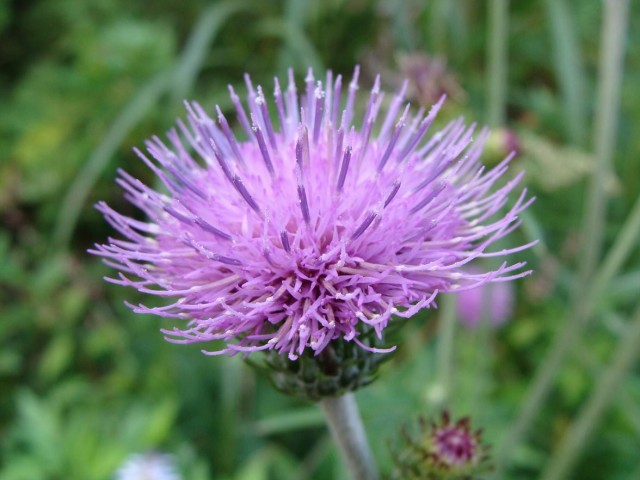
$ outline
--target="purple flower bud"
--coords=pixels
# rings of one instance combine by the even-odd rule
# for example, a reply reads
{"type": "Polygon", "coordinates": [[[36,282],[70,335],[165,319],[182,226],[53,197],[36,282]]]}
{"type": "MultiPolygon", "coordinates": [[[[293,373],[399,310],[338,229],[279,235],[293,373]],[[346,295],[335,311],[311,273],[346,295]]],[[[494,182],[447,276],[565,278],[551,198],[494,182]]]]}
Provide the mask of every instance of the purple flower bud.
{"type": "Polygon", "coordinates": [[[480,452],[479,437],[470,431],[468,418],[464,418],[452,425],[448,414],[443,413],[440,424],[433,424],[431,434],[431,455],[435,462],[439,463],[448,467],[463,467],[477,462],[480,452]]]}
{"type": "Polygon", "coordinates": [[[404,442],[401,449],[393,453],[396,467],[392,474],[391,478],[400,480],[421,479],[458,480],[483,478],[479,475],[485,473],[492,469],[489,456],[489,446],[483,443],[481,430],[472,431],[470,417],[465,417],[453,422],[448,412],[444,411],[437,420],[428,423],[423,417],[419,419],[417,435],[411,434],[407,428],[402,428],[402,435],[404,442]]]}

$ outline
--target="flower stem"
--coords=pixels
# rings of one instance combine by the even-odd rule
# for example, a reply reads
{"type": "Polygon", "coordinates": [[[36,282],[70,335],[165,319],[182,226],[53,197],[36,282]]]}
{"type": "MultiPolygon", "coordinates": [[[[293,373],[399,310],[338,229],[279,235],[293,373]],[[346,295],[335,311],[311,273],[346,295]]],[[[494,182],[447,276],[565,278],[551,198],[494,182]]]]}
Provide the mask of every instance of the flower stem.
{"type": "Polygon", "coordinates": [[[339,449],[341,456],[347,467],[353,480],[378,480],[379,476],[367,439],[355,399],[352,392],[342,396],[334,397],[325,397],[318,402],[324,413],[332,435],[339,449]]]}

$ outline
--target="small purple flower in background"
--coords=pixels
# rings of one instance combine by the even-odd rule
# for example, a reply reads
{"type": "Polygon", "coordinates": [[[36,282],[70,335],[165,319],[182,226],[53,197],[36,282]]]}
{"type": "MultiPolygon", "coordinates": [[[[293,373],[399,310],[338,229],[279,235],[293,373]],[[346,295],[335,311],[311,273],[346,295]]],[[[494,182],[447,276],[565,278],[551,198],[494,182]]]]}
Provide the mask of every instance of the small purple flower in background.
{"type": "Polygon", "coordinates": [[[125,239],[112,239],[93,250],[121,273],[110,281],[173,300],[162,307],[132,306],[133,311],[184,320],[185,327],[162,331],[175,343],[223,341],[212,354],[275,350],[293,360],[309,349],[317,354],[336,339],[353,342],[373,352],[385,351],[364,344],[364,334],[373,331],[380,339],[393,316],[410,317],[421,309],[435,306],[437,293],[460,291],[493,282],[503,282],[526,275],[522,263],[503,262],[496,270],[470,274],[466,266],[476,258],[507,255],[529,247],[525,245],[492,253],[487,250],[519,225],[518,214],[531,203],[523,190],[505,214],[500,212],[523,175],[519,174],[493,189],[507,171],[510,157],[488,171],[479,160],[488,132],[482,129],[474,140],[475,125],[467,126],[458,118],[430,137],[426,134],[442,104],[443,98],[426,114],[422,109],[413,114],[404,104],[406,85],[387,102],[377,78],[362,115],[355,116],[359,73],[357,68],[343,96],[343,78],[327,72],[323,83],[309,70],[302,95],[298,95],[292,72],[284,92],[276,78],[271,106],[262,89],[245,76],[248,93],[245,106],[230,86],[230,94],[244,139],[238,140],[219,107],[213,120],[197,102],[185,103],[189,116],[167,135],[168,144],[156,136],[146,143],[148,155],[135,151],[164,184],[163,191],[154,190],[121,170],[119,181],[128,200],[148,216],[145,222],[121,215],[102,202],[97,207],[125,239]]]}
{"type": "Polygon", "coordinates": [[[417,435],[413,435],[404,427],[401,432],[403,441],[402,448],[394,453],[396,468],[392,474],[391,478],[401,480],[443,480],[447,479],[456,480],[472,480],[482,478],[478,475],[488,472],[492,469],[489,456],[490,447],[482,441],[482,430],[472,431],[470,417],[465,417],[453,422],[448,412],[444,411],[436,421],[427,422],[423,417],[419,418],[417,435]]]}
{"type": "Polygon", "coordinates": [[[157,453],[149,453],[145,454],[136,454],[129,457],[116,474],[115,480],[181,480],[181,476],[176,471],[171,456],[157,453]]]}
{"type": "Polygon", "coordinates": [[[480,457],[479,433],[474,434],[470,430],[468,416],[452,424],[449,416],[446,412],[443,413],[439,424],[434,423],[431,427],[431,443],[430,456],[435,463],[448,467],[463,467],[469,464],[476,464],[480,457]]]}
{"type": "MultiPolygon", "coordinates": [[[[471,328],[477,327],[484,319],[493,327],[497,327],[504,324],[512,317],[515,300],[515,290],[512,284],[505,282],[486,284],[478,287],[460,292],[456,297],[457,309],[458,316],[463,324],[471,328]]],[[[473,273],[479,273],[474,268],[473,273]]]]}

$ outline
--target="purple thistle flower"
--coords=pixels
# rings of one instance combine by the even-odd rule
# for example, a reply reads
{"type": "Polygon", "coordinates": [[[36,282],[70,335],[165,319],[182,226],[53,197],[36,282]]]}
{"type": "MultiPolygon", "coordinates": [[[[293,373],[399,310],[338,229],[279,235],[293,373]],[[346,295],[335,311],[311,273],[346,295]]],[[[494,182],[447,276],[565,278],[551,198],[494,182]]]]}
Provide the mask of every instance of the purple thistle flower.
{"type": "Polygon", "coordinates": [[[530,245],[490,253],[487,248],[519,226],[518,214],[531,203],[523,191],[506,214],[499,213],[522,177],[521,173],[498,189],[491,188],[506,173],[511,156],[488,172],[478,160],[489,132],[482,130],[473,142],[474,126],[457,119],[429,138],[425,136],[443,102],[444,97],[425,115],[423,109],[413,115],[403,104],[406,83],[387,105],[377,77],[362,117],[356,118],[355,107],[359,71],[357,67],[344,95],[341,76],[327,72],[324,84],[309,69],[304,91],[299,97],[291,70],[286,92],[275,78],[273,109],[278,113],[272,120],[264,92],[246,76],[248,95],[245,106],[230,86],[229,90],[245,140],[237,140],[219,107],[213,120],[197,102],[186,103],[188,121],[167,134],[168,144],[156,136],[146,143],[147,154],[135,151],[164,184],[164,192],[156,191],[121,170],[119,181],[128,200],[146,214],[148,221],[141,221],[119,214],[102,202],[96,207],[126,239],[112,239],[93,250],[121,273],[108,281],[174,300],[164,307],[130,306],[136,312],[185,320],[184,329],[163,330],[169,341],[180,343],[223,341],[225,345],[212,354],[274,350],[294,360],[308,348],[318,354],[334,339],[350,340],[373,352],[389,351],[363,345],[363,332],[373,330],[380,339],[393,316],[410,317],[423,308],[435,306],[436,295],[521,277],[523,264],[505,262],[496,270],[471,274],[464,268],[477,257],[506,256],[530,245]]]}

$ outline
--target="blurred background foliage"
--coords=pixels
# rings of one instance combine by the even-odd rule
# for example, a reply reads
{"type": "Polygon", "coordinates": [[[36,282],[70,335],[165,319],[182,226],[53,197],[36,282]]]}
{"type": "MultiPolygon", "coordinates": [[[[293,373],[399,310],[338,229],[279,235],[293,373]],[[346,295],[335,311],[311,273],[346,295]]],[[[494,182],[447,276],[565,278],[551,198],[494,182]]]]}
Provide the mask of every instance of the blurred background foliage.
{"type": "MultiPolygon", "coordinates": [[[[0,480],[108,479],[131,453],[158,450],[173,454],[184,479],[263,479],[346,478],[317,408],[280,395],[238,359],[205,357],[195,348],[164,343],[158,319],[131,314],[122,301],[139,302],[139,294],[103,283],[107,268],[85,251],[112,232],[91,205],[103,199],[120,211],[138,215],[123,200],[113,178],[119,166],[149,183],[153,177],[130,151],[152,135],[167,131],[183,112],[183,97],[229,109],[227,83],[242,91],[242,75],[249,71],[255,82],[269,85],[291,65],[301,77],[308,66],[349,74],[357,62],[363,67],[363,86],[370,86],[378,71],[387,92],[409,77],[413,105],[428,105],[443,91],[450,95],[441,122],[461,115],[489,123],[487,51],[491,32],[486,3],[469,0],[220,0],[144,1],[104,0],[0,0],[0,461],[0,480]]],[[[383,369],[380,380],[357,394],[382,469],[390,469],[389,447],[401,425],[446,406],[456,415],[471,414],[492,444],[500,446],[521,405],[530,380],[567,316],[585,234],[582,225],[586,184],[594,169],[594,124],[603,5],[595,0],[518,0],[509,5],[504,125],[495,125],[485,161],[495,162],[515,147],[520,153],[515,166],[528,169],[527,186],[538,198],[512,242],[541,238],[538,248],[520,255],[537,273],[518,283],[515,319],[501,330],[456,328],[448,386],[442,386],[437,337],[438,311],[424,312],[401,332],[399,353],[383,369]]],[[[625,335],[629,315],[640,290],[640,252],[634,248],[594,302],[594,321],[585,327],[556,377],[555,387],[526,437],[513,451],[503,478],[537,479],[594,390],[625,335]]],[[[605,249],[614,244],[638,195],[640,174],[640,3],[631,2],[613,169],[602,178],[609,206],[604,231],[605,249]]],[[[640,479],[640,373],[629,373],[583,447],[571,479],[640,479]]]]}

